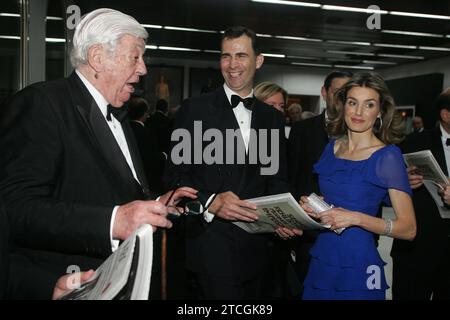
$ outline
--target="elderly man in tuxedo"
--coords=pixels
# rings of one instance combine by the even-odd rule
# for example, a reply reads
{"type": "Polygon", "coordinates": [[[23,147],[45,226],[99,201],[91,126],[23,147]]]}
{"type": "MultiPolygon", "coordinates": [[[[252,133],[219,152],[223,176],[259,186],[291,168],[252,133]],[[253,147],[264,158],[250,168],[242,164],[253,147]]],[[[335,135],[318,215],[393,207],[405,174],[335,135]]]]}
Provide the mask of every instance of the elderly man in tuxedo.
{"type": "Polygon", "coordinates": [[[168,194],[161,196],[158,201],[152,201],[138,151],[129,123],[123,121],[126,115],[122,107],[134,90],[134,86],[147,71],[143,59],[147,32],[134,18],[112,9],[97,9],[83,17],[77,26],[74,34],[71,61],[76,70],[66,79],[34,84],[24,89],[14,96],[1,123],[0,146],[3,154],[0,160],[0,191],[10,223],[12,246],[8,296],[13,298],[50,299],[57,279],[69,269],[93,270],[125,239],[139,226],[146,223],[158,227],[170,227],[171,223],[165,217],[168,210],[165,204],[174,205],[182,197],[195,197],[195,190],[188,188],[180,188],[169,198],[168,194]],[[42,276],[31,279],[25,275],[37,267],[42,276]]]}

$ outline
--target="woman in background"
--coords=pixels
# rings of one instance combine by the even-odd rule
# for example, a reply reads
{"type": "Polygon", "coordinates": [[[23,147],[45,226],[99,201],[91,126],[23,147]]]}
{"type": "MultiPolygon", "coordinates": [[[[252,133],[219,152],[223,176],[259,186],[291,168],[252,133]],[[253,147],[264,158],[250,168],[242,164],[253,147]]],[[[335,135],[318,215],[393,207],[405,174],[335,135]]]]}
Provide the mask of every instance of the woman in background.
{"type": "MultiPolygon", "coordinates": [[[[254,89],[254,95],[258,100],[262,101],[267,104],[272,106],[276,109],[285,114],[285,108],[287,101],[288,96],[287,91],[278,85],[272,82],[266,81],[268,82],[263,82],[257,85],[254,89]]],[[[287,139],[289,135],[290,127],[285,126],[285,135],[287,139]]]]}

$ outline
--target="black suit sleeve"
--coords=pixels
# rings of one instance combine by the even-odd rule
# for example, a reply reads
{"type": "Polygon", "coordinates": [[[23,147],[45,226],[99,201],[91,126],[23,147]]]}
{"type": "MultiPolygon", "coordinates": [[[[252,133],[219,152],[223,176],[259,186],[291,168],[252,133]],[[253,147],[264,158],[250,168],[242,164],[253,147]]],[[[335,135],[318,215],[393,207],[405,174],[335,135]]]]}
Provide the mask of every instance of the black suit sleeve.
{"type": "Polygon", "coordinates": [[[179,158],[185,154],[179,152],[180,149],[178,147],[182,145],[186,146],[185,150],[194,151],[194,117],[191,108],[190,101],[186,100],[179,109],[175,120],[173,133],[175,138],[180,138],[180,141],[172,141],[165,168],[164,175],[164,185],[166,190],[172,189],[181,186],[186,186],[194,188],[198,190],[197,197],[204,207],[208,199],[213,193],[209,191],[199,189],[195,181],[195,177],[192,177],[190,169],[190,164],[194,163],[194,156],[192,151],[186,158],[191,163],[174,163],[174,159],[179,158]],[[186,140],[182,137],[177,137],[177,133],[182,132],[186,133],[190,138],[186,140]]]}
{"type": "Polygon", "coordinates": [[[288,142],[287,151],[288,157],[287,157],[289,177],[289,183],[290,191],[295,199],[299,199],[300,196],[302,196],[298,184],[301,179],[298,179],[299,173],[300,153],[303,148],[301,144],[302,140],[301,138],[302,134],[302,126],[294,125],[291,129],[288,142]]]}
{"type": "MultiPolygon", "coordinates": [[[[9,106],[12,111],[8,123],[3,123],[0,132],[0,149],[4,153],[0,160],[0,193],[3,198],[6,210],[10,218],[13,239],[17,245],[37,249],[58,251],[68,253],[80,253],[88,255],[106,255],[111,252],[109,233],[112,208],[60,200],[61,195],[59,189],[64,183],[64,172],[71,169],[65,167],[64,149],[70,147],[64,145],[64,135],[70,134],[65,128],[55,109],[47,95],[37,88],[30,87],[18,94],[9,106]]],[[[66,200],[71,195],[64,195],[66,200]]]]}

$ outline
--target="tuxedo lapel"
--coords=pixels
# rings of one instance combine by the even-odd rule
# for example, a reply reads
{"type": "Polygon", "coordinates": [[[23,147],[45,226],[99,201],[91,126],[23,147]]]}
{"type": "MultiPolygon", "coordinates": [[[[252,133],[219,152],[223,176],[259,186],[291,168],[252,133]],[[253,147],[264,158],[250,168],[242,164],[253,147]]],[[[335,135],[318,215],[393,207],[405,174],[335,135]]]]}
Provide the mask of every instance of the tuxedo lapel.
{"type": "Polygon", "coordinates": [[[135,137],[128,119],[122,122],[122,126],[129,150],[132,160],[136,174],[141,184],[142,189],[145,195],[150,195],[150,192],[144,169],[142,162],[142,158],[139,152],[135,137]]]}
{"type": "Polygon", "coordinates": [[[435,158],[438,163],[446,175],[448,176],[448,169],[450,168],[447,168],[445,156],[442,144],[441,132],[439,128],[435,129],[434,128],[432,132],[431,133],[431,141],[432,139],[431,147],[431,151],[435,158]]]}
{"type": "Polygon", "coordinates": [[[76,103],[76,108],[80,114],[91,136],[91,141],[94,145],[96,149],[100,150],[105,162],[111,169],[114,174],[118,176],[124,190],[134,190],[136,186],[135,180],[131,170],[105,119],[95,101],[77,75],[74,72],[69,79],[70,83],[75,87],[73,92],[78,92],[72,96],[76,103]]]}

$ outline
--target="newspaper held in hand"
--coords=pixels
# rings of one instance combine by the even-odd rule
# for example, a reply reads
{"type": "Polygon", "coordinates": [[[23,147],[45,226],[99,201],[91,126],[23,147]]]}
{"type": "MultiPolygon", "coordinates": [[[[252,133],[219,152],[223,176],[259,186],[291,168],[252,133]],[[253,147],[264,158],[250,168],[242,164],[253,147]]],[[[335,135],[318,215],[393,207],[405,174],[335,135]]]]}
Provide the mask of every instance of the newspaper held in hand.
{"type": "Polygon", "coordinates": [[[444,186],[450,185],[449,181],[440,167],[430,150],[425,150],[417,152],[404,154],[405,163],[409,166],[413,166],[417,167],[416,173],[423,176],[425,186],[435,202],[441,217],[445,219],[450,219],[450,209],[443,202],[441,197],[438,192],[444,186]]]}
{"type": "Polygon", "coordinates": [[[404,154],[403,156],[407,166],[413,166],[417,167],[416,174],[423,176],[423,180],[428,180],[440,186],[445,185],[450,185],[448,179],[440,167],[430,150],[425,150],[417,152],[404,154]]]}
{"type": "Polygon", "coordinates": [[[106,261],[96,270],[93,277],[76,289],[62,296],[59,300],[147,300],[149,295],[153,255],[153,231],[151,225],[142,225],[128,238],[124,241],[114,253],[110,255],[106,261]]]}
{"type": "MultiPolygon", "coordinates": [[[[327,203],[321,198],[314,193],[311,194],[311,195],[307,197],[308,201],[307,206],[309,207],[317,214],[330,209],[334,206],[327,203]]],[[[340,228],[333,230],[335,233],[340,234],[345,230],[345,227],[341,228],[340,228]]],[[[328,229],[332,226],[327,225],[328,229]]]]}
{"type": "Polygon", "coordinates": [[[252,222],[237,221],[232,223],[250,233],[270,233],[275,231],[279,227],[284,227],[292,229],[310,230],[317,229],[325,229],[331,226],[324,225],[310,217],[299,204],[290,193],[285,193],[274,195],[255,198],[246,200],[253,203],[257,206],[256,210],[259,216],[259,220],[252,222]]]}

